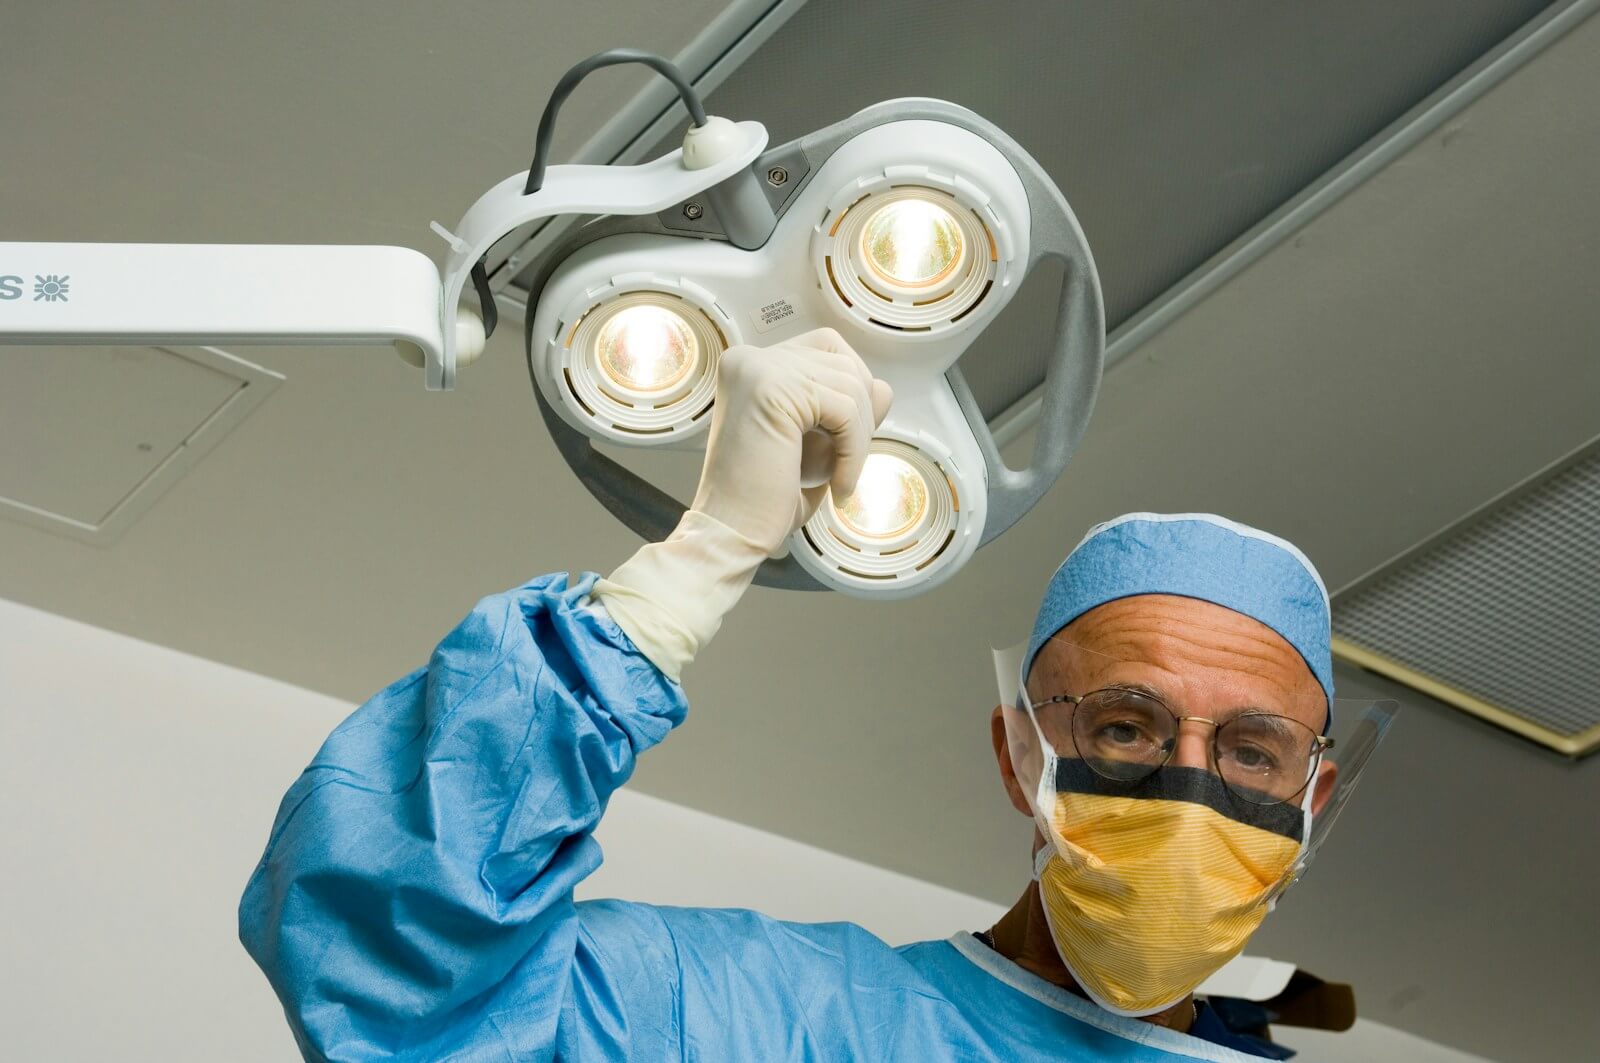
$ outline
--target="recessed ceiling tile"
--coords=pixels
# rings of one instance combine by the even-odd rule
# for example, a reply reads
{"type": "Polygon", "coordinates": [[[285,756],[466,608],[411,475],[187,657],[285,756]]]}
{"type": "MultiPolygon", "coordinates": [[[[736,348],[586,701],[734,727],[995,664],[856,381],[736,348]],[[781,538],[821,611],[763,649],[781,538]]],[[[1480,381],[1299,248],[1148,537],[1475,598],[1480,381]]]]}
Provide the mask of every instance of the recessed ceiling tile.
{"type": "Polygon", "coordinates": [[[273,388],[283,378],[217,349],[108,346],[8,346],[0,358],[0,424],[5,425],[6,457],[0,464],[0,515],[93,542],[111,542],[273,388]]]}

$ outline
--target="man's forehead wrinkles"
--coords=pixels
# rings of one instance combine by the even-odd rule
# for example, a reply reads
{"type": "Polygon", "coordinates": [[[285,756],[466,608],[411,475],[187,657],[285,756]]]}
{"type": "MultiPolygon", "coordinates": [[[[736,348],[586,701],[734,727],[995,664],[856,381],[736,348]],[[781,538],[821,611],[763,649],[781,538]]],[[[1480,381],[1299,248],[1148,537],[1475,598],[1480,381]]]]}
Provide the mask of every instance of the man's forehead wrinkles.
{"type": "Polygon", "coordinates": [[[1316,680],[1297,652],[1283,637],[1258,621],[1214,604],[1176,596],[1150,595],[1117,600],[1091,610],[1067,626],[1060,637],[1111,657],[1160,665],[1181,664],[1186,670],[1196,664],[1258,676],[1264,673],[1288,690],[1316,680]]]}
{"type": "Polygon", "coordinates": [[[1178,715],[1202,716],[1221,723],[1245,712],[1283,714],[1316,728],[1326,710],[1321,687],[1297,651],[1268,627],[1219,606],[1190,599],[1154,596],[1110,603],[1079,618],[1043,647],[1028,681],[1037,694],[1084,694],[1107,686],[1141,687],[1178,715]]]}
{"type": "Polygon", "coordinates": [[[1130,612],[1106,618],[1084,630],[1087,647],[1112,657],[1125,656],[1115,650],[1135,651],[1142,657],[1196,649],[1210,653],[1221,653],[1261,659],[1271,659],[1294,651],[1269,629],[1253,624],[1228,623],[1215,614],[1208,617],[1210,623],[1194,618],[1172,615],[1140,617],[1130,612]]]}

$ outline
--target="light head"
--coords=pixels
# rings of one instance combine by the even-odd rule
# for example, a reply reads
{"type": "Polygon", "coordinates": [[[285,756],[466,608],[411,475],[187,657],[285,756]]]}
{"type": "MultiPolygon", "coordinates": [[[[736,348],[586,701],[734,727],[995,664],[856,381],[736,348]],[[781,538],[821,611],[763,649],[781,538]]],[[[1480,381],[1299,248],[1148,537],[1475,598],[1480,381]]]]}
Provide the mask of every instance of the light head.
{"type": "Polygon", "coordinates": [[[763,152],[744,169],[655,212],[614,215],[582,226],[523,272],[530,286],[526,336],[530,372],[551,434],[588,488],[614,513],[648,538],[662,538],[676,522],[682,506],[592,448],[590,440],[635,447],[703,447],[718,358],[733,344],[765,345],[824,326],[835,329],[894,390],[896,401],[876,435],[866,472],[851,499],[825,502],[790,541],[788,557],[765,564],[757,582],[796,588],[828,587],[867,597],[903,597],[936,586],[1031,507],[1064,466],[1086,424],[1100,376],[1105,327],[1098,280],[1081,232],[1059,192],[1032,160],[996,128],[970,112],[939,100],[899,100],[877,105],[816,133],[763,152]],[[1049,405],[1034,466],[1026,470],[1007,469],[956,363],[1011,300],[1032,268],[1052,257],[1067,265],[1045,397],[1049,405]],[[608,343],[621,335],[646,354],[619,362],[608,343]],[[628,373],[646,372],[651,386],[642,388],[628,373]],[[640,323],[623,332],[625,315],[640,323]]]}

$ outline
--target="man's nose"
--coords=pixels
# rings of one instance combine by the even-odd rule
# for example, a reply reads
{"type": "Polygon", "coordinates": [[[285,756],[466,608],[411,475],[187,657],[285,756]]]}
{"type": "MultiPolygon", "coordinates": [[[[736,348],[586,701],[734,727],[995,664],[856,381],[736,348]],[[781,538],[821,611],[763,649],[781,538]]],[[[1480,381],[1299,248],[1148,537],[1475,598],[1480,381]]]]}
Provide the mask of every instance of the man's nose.
{"type": "Polygon", "coordinates": [[[1211,750],[1214,726],[1205,720],[1187,719],[1179,723],[1173,754],[1168,763],[1177,766],[1210,770],[1211,750]]]}

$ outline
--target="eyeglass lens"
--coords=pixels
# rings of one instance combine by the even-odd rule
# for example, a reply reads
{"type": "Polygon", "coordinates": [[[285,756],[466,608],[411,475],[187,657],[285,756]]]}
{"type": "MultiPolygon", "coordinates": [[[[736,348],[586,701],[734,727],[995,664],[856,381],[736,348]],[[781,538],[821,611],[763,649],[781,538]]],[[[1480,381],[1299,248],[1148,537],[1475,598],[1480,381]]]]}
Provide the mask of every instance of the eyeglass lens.
{"type": "MultiPolygon", "coordinates": [[[[1147,777],[1168,761],[1177,744],[1178,720],[1162,702],[1135,691],[1108,688],[1085,696],[1073,710],[1072,733],[1078,754],[1102,777],[1129,782],[1147,777]]],[[[1230,791],[1243,800],[1266,805],[1288,800],[1299,794],[1308,782],[1316,752],[1316,735],[1309,727],[1286,717],[1262,713],[1242,713],[1229,719],[1215,730],[1214,745],[1215,767],[1230,791]]]]}

